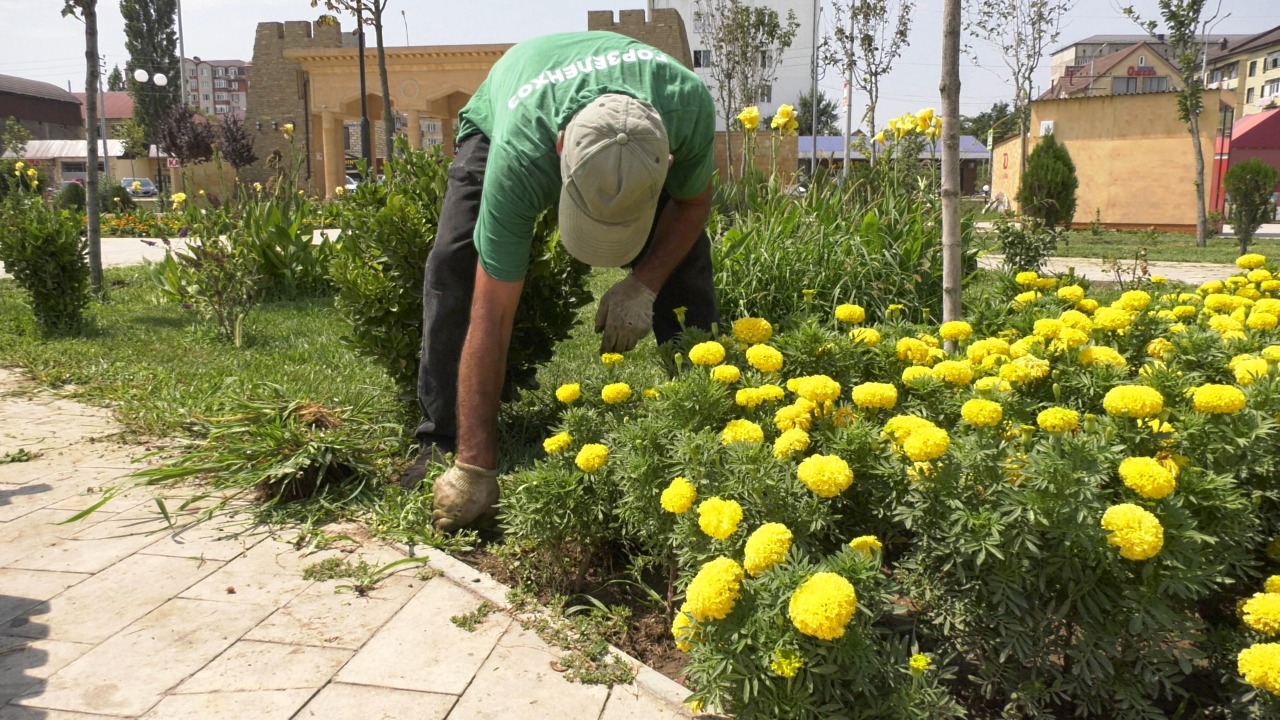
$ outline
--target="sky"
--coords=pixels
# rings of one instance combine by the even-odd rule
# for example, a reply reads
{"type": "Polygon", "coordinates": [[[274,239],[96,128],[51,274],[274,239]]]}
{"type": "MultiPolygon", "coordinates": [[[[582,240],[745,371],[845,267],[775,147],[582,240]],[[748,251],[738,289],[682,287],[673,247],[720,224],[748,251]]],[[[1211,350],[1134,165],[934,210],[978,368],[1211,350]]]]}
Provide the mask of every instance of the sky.
{"type": "MultiPolygon", "coordinates": [[[[458,3],[433,0],[390,0],[386,37],[389,46],[513,42],[548,33],[586,29],[587,10],[643,8],[645,0],[467,0],[458,3]]],[[[0,0],[0,18],[12,29],[0,46],[0,73],[44,81],[80,92],[85,78],[83,25],[78,20],[60,17],[62,0],[0,0]]],[[[180,0],[186,56],[208,59],[252,59],[254,33],[257,22],[313,19],[320,13],[306,0],[180,0]]],[[[942,14],[942,0],[916,0],[910,44],[883,82],[877,122],[921,107],[940,107],[939,93],[942,14]]],[[[1014,95],[999,51],[967,37],[976,57],[961,57],[961,113],[974,114],[1014,95]]],[[[1121,11],[1119,0],[1078,0],[1064,22],[1056,48],[1094,34],[1141,32],[1121,11]]],[[[1280,25],[1280,3],[1264,0],[1221,0],[1219,20],[1210,33],[1257,33],[1280,25]]],[[[127,63],[122,22],[117,0],[99,0],[100,50],[108,68],[127,63]]],[[[819,85],[823,91],[838,102],[843,92],[838,70],[827,69],[819,85]]],[[[1124,0],[1144,16],[1158,19],[1157,0],[1124,0]]],[[[1047,55],[1042,61],[1035,81],[1041,90],[1049,85],[1047,55]]],[[[793,47],[808,52],[812,41],[803,31],[793,47]]],[[[824,11],[820,26],[825,34],[830,31],[831,12],[824,11]]],[[[862,101],[854,95],[855,119],[862,116],[862,101]]],[[[344,29],[354,24],[350,18],[341,18],[344,29]]]]}

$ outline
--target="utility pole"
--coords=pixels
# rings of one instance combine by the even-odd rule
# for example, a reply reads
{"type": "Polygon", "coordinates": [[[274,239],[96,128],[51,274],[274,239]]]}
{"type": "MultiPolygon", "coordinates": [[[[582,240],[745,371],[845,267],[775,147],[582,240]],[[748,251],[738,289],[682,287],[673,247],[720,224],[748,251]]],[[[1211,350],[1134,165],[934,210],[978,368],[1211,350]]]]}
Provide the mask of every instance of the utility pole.
{"type": "Polygon", "coordinates": [[[810,182],[815,177],[818,163],[818,145],[817,138],[819,102],[818,97],[819,51],[819,22],[821,6],[821,0],[814,0],[814,7],[812,41],[813,45],[811,61],[812,65],[811,100],[811,133],[810,182]]]}
{"type": "MultiPolygon", "coordinates": [[[[845,95],[846,99],[845,108],[846,113],[843,137],[843,157],[842,178],[847,179],[850,170],[851,154],[850,146],[851,142],[851,128],[853,81],[853,68],[854,58],[851,53],[847,60],[846,76],[845,81],[846,91],[845,95]]],[[[849,31],[850,43],[853,43],[854,13],[850,11],[850,27],[849,31]]]]}
{"type": "MultiPolygon", "coordinates": [[[[363,18],[363,0],[356,0],[355,4],[358,36],[358,61],[361,117],[360,121],[361,139],[361,156],[368,167],[368,171],[371,175],[376,177],[376,170],[372,165],[372,139],[370,135],[370,121],[368,116],[365,63],[365,40],[363,18]]],[[[388,119],[384,118],[384,122],[388,119]]]]}

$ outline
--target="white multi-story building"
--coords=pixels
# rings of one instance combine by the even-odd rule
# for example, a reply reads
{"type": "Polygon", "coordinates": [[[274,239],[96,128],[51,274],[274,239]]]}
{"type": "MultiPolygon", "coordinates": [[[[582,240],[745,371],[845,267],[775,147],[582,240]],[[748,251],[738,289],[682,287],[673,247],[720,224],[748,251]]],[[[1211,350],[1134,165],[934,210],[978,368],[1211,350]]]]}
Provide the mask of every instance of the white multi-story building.
{"type": "MultiPolygon", "coordinates": [[[[748,4],[769,7],[777,11],[784,23],[789,11],[794,13],[799,26],[792,44],[783,54],[777,66],[777,75],[770,87],[758,100],[759,113],[764,119],[772,116],[781,104],[798,105],[801,93],[809,93],[812,81],[811,75],[815,5],[813,0],[743,0],[748,4]]],[[[713,88],[710,69],[716,61],[702,35],[701,24],[694,18],[698,0],[649,0],[649,8],[672,8],[679,12],[685,23],[695,71],[709,86],[713,88]]],[[[717,121],[718,130],[725,130],[722,116],[717,121]]],[[[718,108],[718,115],[723,115],[723,110],[718,108]]]]}
{"type": "Polygon", "coordinates": [[[247,107],[251,64],[240,60],[203,60],[199,57],[183,58],[183,72],[185,76],[187,93],[187,104],[206,114],[218,116],[234,113],[243,116],[247,107]]]}

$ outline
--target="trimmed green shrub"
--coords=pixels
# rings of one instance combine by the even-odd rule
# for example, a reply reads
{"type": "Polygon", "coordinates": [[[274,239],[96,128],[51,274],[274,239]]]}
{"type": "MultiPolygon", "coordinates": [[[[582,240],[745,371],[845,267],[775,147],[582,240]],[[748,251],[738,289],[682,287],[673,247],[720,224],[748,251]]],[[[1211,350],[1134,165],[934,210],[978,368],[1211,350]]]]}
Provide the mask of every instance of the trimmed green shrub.
{"type": "Polygon", "coordinates": [[[1070,224],[1075,212],[1078,181],[1074,164],[1066,148],[1058,142],[1053,135],[1049,133],[1029,154],[1026,167],[1017,196],[1023,214],[1039,219],[1047,228],[1070,224]]]}
{"type": "MultiPolygon", "coordinates": [[[[339,236],[329,274],[337,289],[336,307],[353,324],[349,340],[355,348],[382,364],[408,398],[415,394],[421,337],[422,289],[426,258],[433,244],[446,185],[449,160],[439,148],[414,152],[401,138],[400,151],[383,182],[364,183],[339,201],[339,236]]],[[[591,300],[585,281],[588,268],[560,250],[553,219],[545,214],[536,225],[530,267],[511,340],[505,389],[508,395],[518,388],[532,386],[537,367],[551,359],[555,344],[569,335],[577,310],[591,300]]]]}
{"type": "Polygon", "coordinates": [[[60,210],[84,212],[87,200],[85,186],[79,183],[72,182],[64,185],[58,192],[54,200],[54,207],[60,210]]]}
{"type": "Polygon", "coordinates": [[[115,213],[126,212],[136,209],[137,205],[126,189],[117,182],[108,181],[100,185],[101,191],[99,202],[101,213],[115,213]]]}
{"type": "Polygon", "coordinates": [[[0,208],[0,259],[6,270],[28,295],[38,330],[45,335],[73,334],[82,328],[84,310],[90,299],[87,257],[88,247],[86,239],[82,237],[79,215],[50,208],[37,194],[29,190],[11,193],[0,208]]]}
{"type": "Polygon", "coordinates": [[[1055,252],[1058,241],[1063,238],[1063,232],[1060,228],[1043,224],[1039,220],[1032,218],[1012,220],[1002,216],[993,221],[991,230],[1001,248],[1006,268],[1013,271],[1038,271],[1049,257],[1055,252]]]}
{"type": "Polygon", "coordinates": [[[1232,224],[1233,231],[1239,240],[1241,254],[1248,253],[1248,245],[1257,229],[1271,216],[1273,197],[1278,181],[1278,170],[1259,159],[1253,158],[1232,165],[1225,175],[1224,186],[1229,199],[1227,220],[1232,224]]]}

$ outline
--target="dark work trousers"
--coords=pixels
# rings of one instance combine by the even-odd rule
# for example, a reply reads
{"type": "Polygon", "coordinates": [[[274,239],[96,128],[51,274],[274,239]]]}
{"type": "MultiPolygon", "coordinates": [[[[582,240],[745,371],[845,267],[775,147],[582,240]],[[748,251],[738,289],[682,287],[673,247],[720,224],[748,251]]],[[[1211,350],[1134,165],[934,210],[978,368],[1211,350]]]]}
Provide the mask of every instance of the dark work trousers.
{"type": "MultiPolygon", "coordinates": [[[[422,342],[417,391],[423,420],[415,432],[422,445],[434,444],[448,453],[456,450],[458,370],[469,322],[478,254],[473,239],[479,208],[490,139],[480,133],[461,140],[448,174],[448,184],[439,219],[436,239],[426,262],[423,295],[422,342]]],[[[686,307],[685,326],[708,330],[720,319],[713,283],[710,243],[704,227],[694,247],[665,283],[654,302],[654,333],[659,343],[667,343],[681,331],[674,309],[686,307]]],[[[652,230],[637,263],[652,243],[652,230]]],[[[659,213],[669,198],[664,194],[659,203],[659,213]]]]}

